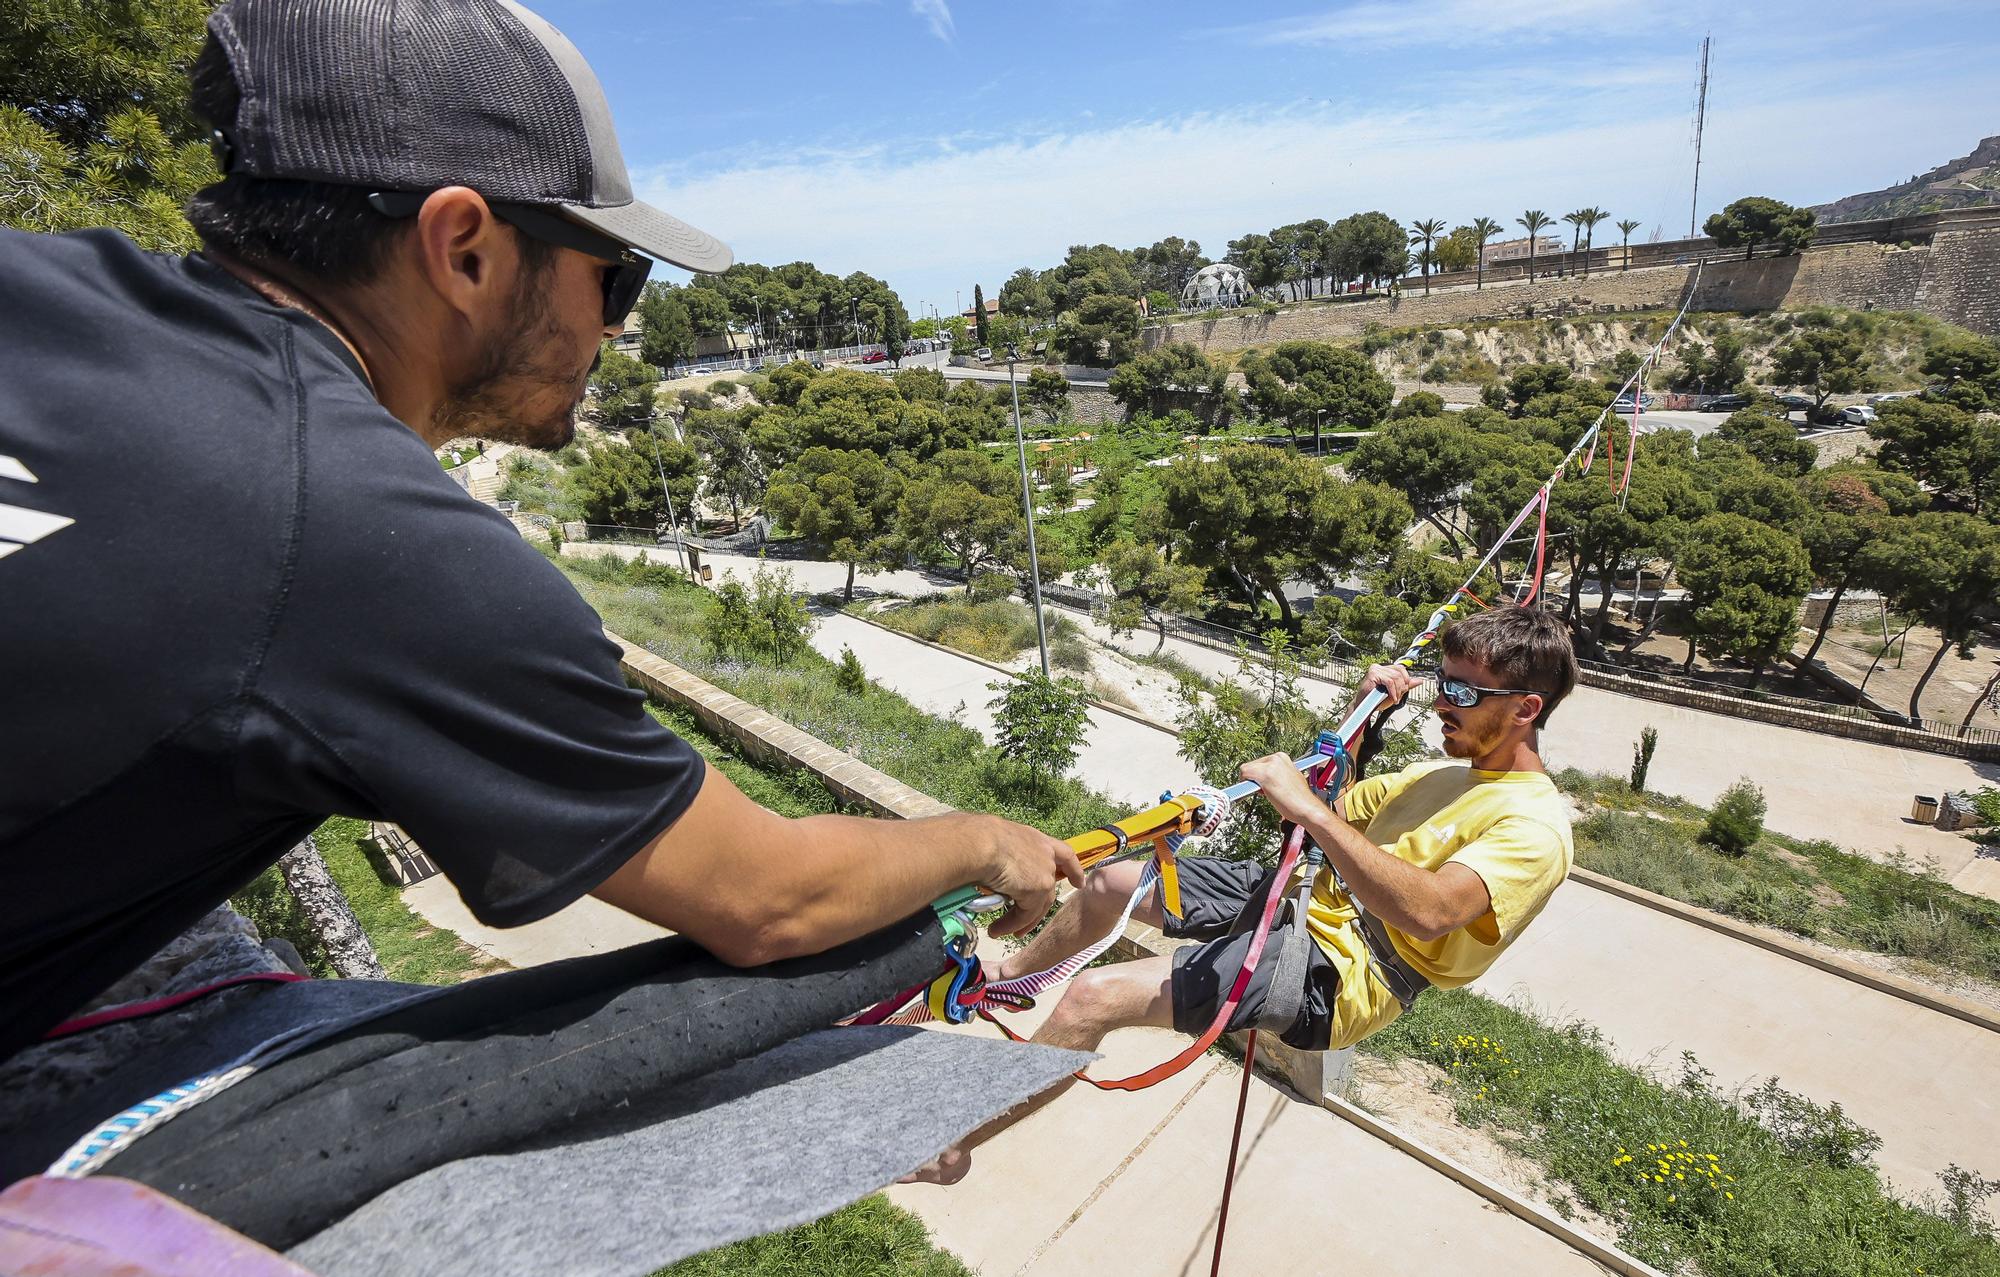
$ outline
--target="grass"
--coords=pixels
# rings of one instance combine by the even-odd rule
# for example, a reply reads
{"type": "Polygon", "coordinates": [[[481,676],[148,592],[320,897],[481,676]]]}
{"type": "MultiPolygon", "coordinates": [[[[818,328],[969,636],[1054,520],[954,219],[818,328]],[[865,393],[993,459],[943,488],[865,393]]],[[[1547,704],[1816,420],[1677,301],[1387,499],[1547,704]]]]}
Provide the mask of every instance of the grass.
{"type": "MultiPolygon", "coordinates": [[[[881,625],[1001,664],[1037,647],[1038,637],[1033,608],[1012,599],[975,600],[953,595],[933,595],[899,607],[862,613],[881,625]]],[[[1091,662],[1089,648],[1075,623],[1051,609],[1043,608],[1052,668],[1078,673],[1088,672],[1091,662]]]]}
{"type": "Polygon", "coordinates": [[[1768,831],[1742,857],[1727,856],[1696,840],[1707,810],[1681,799],[1634,793],[1622,779],[1570,770],[1558,774],[1558,784],[1593,810],[1573,827],[1577,865],[1632,885],[1748,921],[1835,944],[1912,960],[1989,982],[2000,982],[2000,903],[1962,892],[1904,858],[1884,864],[1820,840],[1799,840],[1768,831]]]}
{"type": "Polygon", "coordinates": [[[1596,1030],[1580,1023],[1554,1025],[1464,990],[1433,991],[1362,1048],[1382,1058],[1416,1058],[1438,1067],[1462,1123],[1492,1129],[1504,1143],[1540,1164],[1564,1192],[1559,1211],[1582,1206],[1618,1222],[1621,1244],[1635,1256],[1670,1273],[1691,1267],[1710,1277],[1736,1277],[1780,1273],[1793,1277],[1902,1277],[1910,1273],[2000,1274],[2000,1249],[1977,1202],[1994,1187],[1962,1172],[1947,1172],[1943,1190],[1919,1206],[1891,1198],[1870,1160],[1879,1139],[1840,1114],[1768,1084],[1735,1096],[1718,1091],[1692,1056],[1683,1055],[1681,1077],[1666,1083],[1613,1061],[1596,1030]]]}
{"type": "Polygon", "coordinates": [[[972,1277],[972,1271],[950,1253],[932,1247],[922,1221],[877,1195],[856,1203],[819,1221],[769,1236],[754,1238],[687,1259],[659,1271],[654,1277],[874,1277],[893,1274],[897,1277],[972,1277]]]}
{"type": "MultiPolygon", "coordinates": [[[[449,931],[437,928],[409,909],[368,838],[368,821],[336,816],[326,821],[313,836],[328,869],[366,932],[389,979],[422,984],[449,984],[496,969],[496,962],[449,931]]],[[[267,936],[283,936],[296,946],[316,976],[332,976],[322,949],[274,865],[265,871],[231,902],[267,936]]]]}

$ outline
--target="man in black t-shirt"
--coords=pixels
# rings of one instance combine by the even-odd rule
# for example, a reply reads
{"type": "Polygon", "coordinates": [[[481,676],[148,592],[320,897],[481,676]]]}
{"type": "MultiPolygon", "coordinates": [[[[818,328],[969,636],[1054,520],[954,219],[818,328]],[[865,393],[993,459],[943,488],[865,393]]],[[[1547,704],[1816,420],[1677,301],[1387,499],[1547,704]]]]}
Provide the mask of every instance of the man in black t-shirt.
{"type": "Polygon", "coordinates": [[[1018,902],[1003,931],[1040,919],[1060,879],[1081,877],[1067,846],[1030,828],[969,814],[916,822],[780,817],[756,805],[644,712],[596,618],[549,562],[442,474],[430,449],[468,433],[543,448],[564,444],[602,340],[618,331],[654,256],[696,271],[726,268],[725,246],[633,198],[601,89],[569,41],[512,0],[406,0],[401,5],[232,0],[215,12],[195,71],[194,110],[211,124],[224,176],[188,209],[205,248],[184,260],[150,256],[110,230],[51,237],[0,231],[0,818],[0,1061],[20,1050],[255,876],[332,812],[400,823],[425,847],[484,923],[519,926],[591,894],[690,938],[734,966],[823,951],[913,913],[950,888],[976,881],[1018,902]]]}

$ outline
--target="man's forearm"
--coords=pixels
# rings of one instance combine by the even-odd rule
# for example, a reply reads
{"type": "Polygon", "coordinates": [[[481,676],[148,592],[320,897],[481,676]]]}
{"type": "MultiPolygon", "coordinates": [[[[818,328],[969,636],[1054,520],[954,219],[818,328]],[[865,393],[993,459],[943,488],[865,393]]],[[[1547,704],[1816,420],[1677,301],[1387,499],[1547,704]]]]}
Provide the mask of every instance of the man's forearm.
{"type": "Polygon", "coordinates": [[[812,952],[857,937],[916,911],[949,890],[977,881],[987,868],[989,850],[970,820],[957,814],[904,822],[822,814],[788,821],[796,846],[782,931],[796,952],[812,952]]]}

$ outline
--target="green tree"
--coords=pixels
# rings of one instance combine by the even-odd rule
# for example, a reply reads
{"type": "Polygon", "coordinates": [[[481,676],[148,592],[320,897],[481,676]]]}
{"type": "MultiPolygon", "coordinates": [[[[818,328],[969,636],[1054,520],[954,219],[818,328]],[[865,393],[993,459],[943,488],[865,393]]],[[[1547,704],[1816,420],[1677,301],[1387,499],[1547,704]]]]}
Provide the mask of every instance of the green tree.
{"type": "Polygon", "coordinates": [[[1185,287],[1199,269],[1209,263],[1198,242],[1171,235],[1145,248],[1134,250],[1133,256],[1141,288],[1149,292],[1158,291],[1167,294],[1174,305],[1178,305],[1185,287]]]}
{"type": "Polygon", "coordinates": [[[1339,283],[1358,278],[1378,282],[1399,278],[1407,268],[1409,259],[1406,233],[1400,224],[1380,211],[1370,211],[1343,218],[1328,228],[1325,255],[1328,273],[1339,283]]]}
{"type": "Polygon", "coordinates": [[[1801,666],[1815,659],[1843,597],[1852,584],[1868,584],[1866,551],[1884,537],[1893,534],[1896,519],[1923,510],[1929,502],[1925,493],[1909,476],[1873,469],[1842,467],[1810,473],[1801,484],[1810,512],[1798,527],[1817,581],[1833,590],[1801,666]]]}
{"type": "Polygon", "coordinates": [[[1956,647],[1961,657],[1969,660],[1978,634],[1977,619],[2000,595],[2000,527],[1969,514],[1925,511],[1900,521],[1893,535],[1885,537],[1869,552],[1890,608],[1920,618],[1940,633],[1941,643],[1913,689],[1907,713],[1912,720],[1921,720],[1921,697],[1947,651],[1956,647]]]}
{"type": "Polygon", "coordinates": [[[1036,320],[1052,318],[1056,311],[1041,273],[1032,268],[1024,267],[1015,271],[1003,285],[997,298],[1001,313],[1036,320]]]}
{"type": "Polygon", "coordinates": [[[1057,321],[1056,345],[1066,362],[1085,365],[1102,366],[1107,362],[1114,366],[1130,359],[1140,328],[1140,318],[1136,305],[1129,299],[1120,295],[1101,293],[1088,296],[1074,309],[1065,311],[1057,321]]]}
{"type": "Polygon", "coordinates": [[[778,523],[804,537],[822,555],[848,565],[842,599],[851,602],[857,568],[890,568],[901,562],[900,548],[894,540],[894,514],[902,489],[902,476],[872,452],[815,447],[772,476],[765,504],[778,523]]]}
{"type": "Polygon", "coordinates": [[[1789,647],[1797,631],[1795,614],[1812,580],[1810,559],[1795,536],[1736,514],[1716,513],[1693,523],[1678,565],[1678,576],[1687,590],[1691,614],[1688,649],[1682,669],[1691,669],[1697,649],[1712,656],[1727,655],[1751,662],[1753,686],[1772,657],[1789,647]]]}
{"type": "Polygon", "coordinates": [[[1351,476],[1395,489],[1407,499],[1418,517],[1430,524],[1461,557],[1468,547],[1459,532],[1441,519],[1442,512],[1456,501],[1459,491],[1490,461],[1490,453],[1476,432],[1465,429],[1461,424],[1440,416],[1393,421],[1359,443],[1346,466],[1351,476]]]}
{"type": "MultiPolygon", "coordinates": [[[[781,404],[762,413],[753,427],[753,440],[760,454],[774,466],[787,464],[814,446],[866,452],[888,459],[899,453],[921,460],[988,436],[975,433],[976,423],[957,410],[951,397],[942,402],[923,396],[929,382],[892,380],[852,369],[831,369],[818,373],[790,371],[805,365],[793,364],[772,373],[773,392],[781,404]],[[782,407],[786,398],[793,398],[796,406],[782,407]],[[919,397],[905,397],[906,387],[919,397]]],[[[979,403],[988,404],[988,398],[974,386],[979,403]]]]}
{"type": "Polygon", "coordinates": [[[563,478],[567,498],[580,510],[585,523],[654,529],[667,524],[667,503],[660,480],[663,471],[677,511],[684,515],[692,505],[699,477],[699,459],[693,449],[645,431],[635,431],[632,443],[620,444],[607,441],[590,449],[583,463],[569,467],[563,478]]]}
{"type": "Polygon", "coordinates": [[[1013,678],[989,683],[989,689],[1000,693],[988,705],[994,713],[995,744],[1003,756],[1027,768],[1038,795],[1045,792],[1047,783],[1068,773],[1089,729],[1089,696],[1081,683],[1067,676],[1052,678],[1035,668],[1013,678]]]}
{"type": "Polygon", "coordinates": [[[1579,219],[1583,232],[1583,250],[1586,255],[1583,264],[1583,274],[1587,277],[1589,273],[1589,261],[1587,255],[1591,250],[1595,227],[1609,217],[1609,213],[1599,208],[1590,207],[1580,211],[1579,219]]]}
{"type": "Polygon", "coordinates": [[[1940,500],[1976,513],[1992,508],[1995,496],[2000,494],[2000,422],[1972,414],[1950,403],[1926,398],[1895,399],[1880,406],[1877,420],[1866,427],[1870,436],[1882,442],[1877,458],[1884,468],[1906,473],[1932,489],[1940,500]]]}
{"type": "Polygon", "coordinates": [[[1061,373],[1051,369],[1037,367],[1030,370],[1023,396],[1031,410],[1042,412],[1050,423],[1058,421],[1067,407],[1070,394],[1070,383],[1061,373]]]}
{"type": "Polygon", "coordinates": [[[145,248],[173,252],[192,250],[197,240],[180,210],[195,192],[218,176],[206,145],[206,132],[189,107],[188,71],[202,44],[209,5],[202,0],[9,0],[0,6],[0,224],[38,232],[61,232],[100,226],[117,228],[145,248]]]}
{"type": "Polygon", "coordinates": [[[1629,242],[1631,234],[1643,224],[1637,219],[1625,219],[1615,223],[1621,234],[1621,272],[1630,269],[1629,242]]]}
{"type": "Polygon", "coordinates": [[[1252,351],[1241,359],[1241,369],[1249,385],[1250,401],[1261,415],[1284,423],[1294,441],[1302,430],[1318,430],[1322,425],[1345,429],[1372,429],[1383,420],[1393,399],[1393,387],[1360,352],[1319,342],[1283,342],[1269,352],[1252,351]]]}
{"type": "Polygon", "coordinates": [[[1276,601],[1286,625],[1292,623],[1292,608],[1281,587],[1289,578],[1330,584],[1360,563],[1380,558],[1400,537],[1410,518],[1409,505],[1395,492],[1372,483],[1340,483],[1315,459],[1251,445],[1220,448],[1209,461],[1183,457],[1164,469],[1159,516],[1181,559],[1202,568],[1256,605],[1265,596],[1276,601]]]}
{"type": "Polygon", "coordinates": [[[1025,566],[1025,536],[1018,479],[1013,470],[990,457],[985,450],[960,450],[943,453],[908,477],[897,508],[896,527],[903,544],[922,562],[934,564],[954,558],[966,574],[969,593],[972,580],[992,566],[1025,566]]]}
{"type": "Polygon", "coordinates": [[[835,684],[843,692],[852,696],[864,695],[869,687],[865,671],[859,659],[850,646],[844,646],[834,674],[835,684]]]}
{"type": "Polygon", "coordinates": [[[1105,619],[1115,635],[1127,635],[1143,624],[1154,624],[1158,633],[1155,654],[1164,647],[1167,617],[1171,614],[1191,614],[1199,607],[1203,583],[1202,570],[1190,564],[1172,562],[1156,546],[1127,539],[1114,542],[1104,550],[1100,563],[1113,597],[1105,619]]]}
{"type": "Polygon", "coordinates": [[[1405,396],[1395,404],[1389,414],[1390,420],[1401,420],[1443,417],[1446,411],[1443,399],[1433,392],[1417,391],[1405,396]]]}
{"type": "Polygon", "coordinates": [[[657,412],[657,394],[660,377],[656,368],[607,346],[602,349],[598,365],[589,377],[588,386],[594,396],[595,413],[600,424],[610,429],[622,429],[651,422],[657,412]]]}
{"type": "Polygon", "coordinates": [[[1934,396],[1968,412],[2000,411],[2000,342],[1967,334],[1948,334],[1935,339],[1927,345],[1920,371],[1934,379],[1934,396]]]}
{"type": "Polygon", "coordinates": [[[685,436],[700,456],[709,498],[726,500],[730,506],[732,528],[741,528],[741,505],[757,502],[763,495],[765,484],[764,471],[740,412],[691,410],[683,426],[685,436]]]}
{"type": "Polygon", "coordinates": [[[1808,441],[1800,439],[1791,422],[1751,409],[1746,409],[1731,414],[1716,431],[1718,437],[1742,448],[1775,475],[1797,479],[1812,470],[1817,460],[1817,449],[1808,441]]]}
{"type": "Polygon", "coordinates": [[[641,332],[641,360],[659,368],[671,368],[694,354],[696,333],[680,289],[670,283],[654,280],[644,286],[637,308],[641,332]]]}
{"type": "Polygon", "coordinates": [[[1229,242],[1224,260],[1243,269],[1252,287],[1258,289],[1272,288],[1283,280],[1285,266],[1283,254],[1268,234],[1251,234],[1229,242]]]}
{"type": "Polygon", "coordinates": [[[1583,230],[1583,224],[1590,210],[1586,209],[1576,211],[1563,215],[1562,220],[1570,224],[1573,229],[1572,247],[1569,257],[1569,269],[1574,273],[1583,230]]]}
{"type": "Polygon", "coordinates": [[[1724,248],[1744,247],[1747,261],[1759,245],[1770,243],[1777,244],[1780,255],[1792,255],[1803,251],[1813,241],[1816,216],[1810,208],[1798,208],[1768,197],[1745,197],[1732,202],[1721,212],[1710,216],[1704,223],[1703,233],[1724,248]]]}
{"type": "Polygon", "coordinates": [[[1459,272],[1473,267],[1480,253],[1475,227],[1462,225],[1454,229],[1450,234],[1439,239],[1434,250],[1436,264],[1439,270],[1449,272],[1459,272]]]}
{"type": "Polygon", "coordinates": [[[973,307],[974,313],[973,320],[976,338],[979,345],[983,347],[989,346],[989,321],[984,301],[982,286],[976,283],[974,287],[973,307]]]}
{"type": "Polygon", "coordinates": [[[1720,393],[1733,389],[1748,380],[1748,361],[1744,340],[1733,331],[1722,331],[1707,348],[1691,342],[1685,347],[1679,366],[1668,378],[1669,388],[1681,392],[1720,393]]]}
{"type": "Polygon", "coordinates": [[[1483,289],[1483,266],[1486,247],[1491,238],[1503,229],[1502,224],[1488,217],[1482,216],[1473,221],[1470,228],[1477,245],[1477,270],[1476,289],[1483,289]]]}
{"type": "Polygon", "coordinates": [[[1434,250],[1435,243],[1443,233],[1447,224],[1443,219],[1425,219],[1412,222],[1409,243],[1413,245],[1422,244],[1422,251],[1419,259],[1424,275],[1424,291],[1427,296],[1430,290],[1429,276],[1436,261],[1434,250]]]}
{"type": "Polygon", "coordinates": [[[1228,384],[1229,366],[1207,356],[1192,343],[1171,343],[1139,354],[1119,365],[1108,382],[1108,392],[1123,407],[1127,421],[1142,415],[1162,417],[1176,407],[1192,402],[1197,418],[1210,427],[1228,423],[1234,412],[1235,396],[1228,384]]]}
{"type": "Polygon", "coordinates": [[[1832,394],[1856,394],[1873,388],[1876,382],[1869,351],[1859,333],[1847,328],[1815,328],[1797,333],[1772,353],[1772,375],[1781,384],[1808,391],[1815,398],[1811,416],[1817,417],[1832,394]]]}
{"type": "Polygon", "coordinates": [[[1531,209],[1526,211],[1516,222],[1527,231],[1529,249],[1528,264],[1528,274],[1529,282],[1535,282],[1535,260],[1540,232],[1553,224],[1543,211],[1531,209]]]}

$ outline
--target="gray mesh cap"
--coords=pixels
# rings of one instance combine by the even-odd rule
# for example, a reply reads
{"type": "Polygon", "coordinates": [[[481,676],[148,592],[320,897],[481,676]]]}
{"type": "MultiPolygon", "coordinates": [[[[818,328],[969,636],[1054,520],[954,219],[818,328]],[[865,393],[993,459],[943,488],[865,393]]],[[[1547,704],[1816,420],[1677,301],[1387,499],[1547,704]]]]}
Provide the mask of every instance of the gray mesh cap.
{"type": "Polygon", "coordinates": [[[230,172],[405,191],[467,185],[491,200],[544,205],[648,255],[694,271],[719,272],[731,265],[732,252],[716,238],[635,198],[603,91],[576,47],[550,24],[513,0],[227,0],[208,18],[208,29],[226,53],[242,100],[229,136],[230,172]]]}

